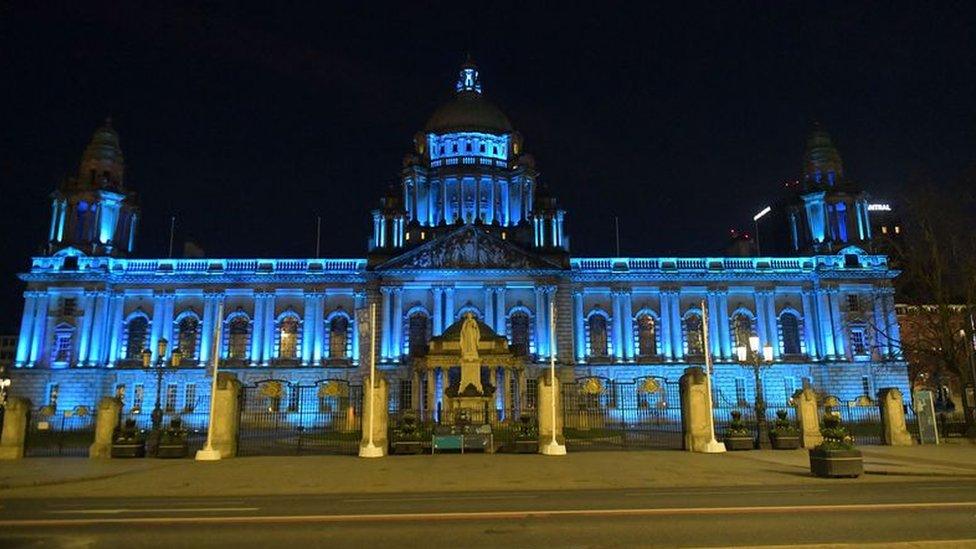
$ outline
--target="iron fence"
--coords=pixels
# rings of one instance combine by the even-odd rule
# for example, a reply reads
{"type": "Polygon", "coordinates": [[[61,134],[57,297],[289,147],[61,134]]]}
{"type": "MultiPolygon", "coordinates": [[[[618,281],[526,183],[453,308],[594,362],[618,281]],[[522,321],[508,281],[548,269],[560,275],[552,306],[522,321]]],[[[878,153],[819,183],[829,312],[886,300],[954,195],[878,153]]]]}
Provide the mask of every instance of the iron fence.
{"type": "Polygon", "coordinates": [[[25,443],[25,457],[49,457],[54,456],[87,457],[90,445],[94,442],[94,407],[77,406],[71,410],[51,410],[45,407],[31,414],[28,420],[28,426],[25,443]]]}
{"type": "MultiPolygon", "coordinates": [[[[841,424],[853,438],[856,445],[878,445],[882,443],[882,425],[879,406],[875,405],[853,405],[849,404],[830,408],[840,415],[841,424]]],[[[820,407],[819,412],[821,424],[823,423],[823,417],[826,412],[826,407],[820,407]]]]}

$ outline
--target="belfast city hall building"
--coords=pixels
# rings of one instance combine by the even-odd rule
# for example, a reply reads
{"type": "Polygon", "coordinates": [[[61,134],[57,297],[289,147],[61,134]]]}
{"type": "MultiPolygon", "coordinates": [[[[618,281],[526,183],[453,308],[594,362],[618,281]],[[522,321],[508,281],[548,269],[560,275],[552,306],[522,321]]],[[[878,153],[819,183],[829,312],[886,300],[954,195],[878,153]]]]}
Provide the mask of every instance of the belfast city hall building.
{"type": "Polygon", "coordinates": [[[577,257],[570,254],[569,218],[556,199],[559,184],[543,185],[524,141],[506,116],[483,95],[477,67],[466,63],[459,71],[453,98],[438,108],[417,135],[400,171],[399,184],[388,190],[371,213],[372,231],[368,248],[360,258],[146,258],[135,254],[140,212],[128,181],[118,135],[109,123],[97,129],[82,156],[77,175],[62,182],[52,195],[46,253],[31,259],[30,269],[19,277],[27,285],[10,391],[51,412],[90,409],[104,396],[119,396],[125,415],[145,422],[157,403],[167,415],[198,414],[208,406],[210,364],[235,374],[244,386],[243,410],[257,400],[284,421],[314,423],[321,413],[356,415],[346,404],[354,400],[370,361],[370,343],[357,325],[375,303],[376,365],[388,381],[391,411],[414,409],[435,421],[444,419],[447,395],[460,376],[456,343],[464,320],[476,318],[483,348],[482,382],[494,403],[493,418],[502,421],[533,410],[537,395],[536,382],[554,355],[558,378],[571,392],[576,385],[593,406],[637,410],[678,409],[675,384],[685,369],[713,358],[716,407],[749,407],[754,400],[757,376],[740,359],[740,349],[757,337],[763,393],[770,406],[787,406],[795,391],[808,386],[844,405],[871,403],[881,387],[897,387],[908,395],[907,364],[899,354],[891,270],[884,255],[870,255],[871,228],[867,195],[845,176],[841,159],[826,133],[817,128],[807,141],[801,180],[783,199],[780,213],[791,251],[774,256],[678,257],[577,257]]]}

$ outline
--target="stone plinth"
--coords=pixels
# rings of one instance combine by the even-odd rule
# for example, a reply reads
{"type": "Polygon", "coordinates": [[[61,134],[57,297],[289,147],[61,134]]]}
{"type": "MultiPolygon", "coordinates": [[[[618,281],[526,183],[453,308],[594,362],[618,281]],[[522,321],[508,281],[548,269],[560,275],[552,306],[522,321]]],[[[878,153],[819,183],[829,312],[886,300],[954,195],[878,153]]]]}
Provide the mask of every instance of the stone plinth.
{"type": "Polygon", "coordinates": [[[360,457],[381,457],[387,455],[388,441],[388,382],[379,374],[371,396],[370,391],[370,377],[364,378],[363,391],[362,439],[360,446],[360,457]],[[372,420],[372,441],[370,441],[370,424],[372,420]]]}
{"type": "Polygon", "coordinates": [[[704,371],[701,367],[690,367],[685,370],[679,381],[680,391],[683,440],[683,450],[697,452],[706,452],[711,438],[711,420],[708,399],[708,387],[704,371]]]}
{"type": "Polygon", "coordinates": [[[119,424],[120,416],[122,405],[118,399],[113,397],[103,397],[98,405],[95,429],[94,441],[89,448],[89,458],[110,458],[113,439],[114,434],[119,424]]]}
{"type": "Polygon", "coordinates": [[[899,446],[913,446],[914,441],[907,429],[902,394],[898,388],[884,388],[879,391],[880,402],[879,402],[882,424],[882,443],[886,445],[899,446]]]}
{"type": "Polygon", "coordinates": [[[6,403],[3,424],[2,438],[0,438],[0,460],[10,460],[19,459],[24,456],[24,446],[28,424],[28,418],[31,405],[29,399],[18,397],[9,397],[6,403]]]}
{"type": "Polygon", "coordinates": [[[212,447],[220,453],[223,459],[234,457],[237,451],[237,440],[240,416],[238,401],[241,384],[234,373],[224,372],[218,372],[217,389],[214,397],[211,432],[212,447]]]}
{"type": "Polygon", "coordinates": [[[802,448],[813,448],[821,443],[823,439],[820,429],[820,422],[818,412],[817,394],[809,387],[798,391],[793,395],[794,405],[796,408],[796,416],[799,424],[802,448]]]}

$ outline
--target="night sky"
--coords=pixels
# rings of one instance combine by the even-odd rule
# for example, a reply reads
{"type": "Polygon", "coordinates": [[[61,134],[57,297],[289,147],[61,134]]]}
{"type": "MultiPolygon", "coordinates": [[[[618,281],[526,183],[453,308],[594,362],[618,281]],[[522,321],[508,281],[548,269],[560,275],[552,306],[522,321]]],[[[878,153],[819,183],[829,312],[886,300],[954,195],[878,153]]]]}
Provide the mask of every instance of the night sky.
{"type": "Polygon", "coordinates": [[[139,9],[129,2],[79,2],[73,12],[4,5],[0,8],[0,182],[5,215],[0,217],[4,245],[0,268],[0,329],[12,334],[20,320],[22,284],[15,277],[48,236],[49,194],[63,177],[74,172],[91,132],[109,114],[119,132],[127,163],[126,186],[139,192],[143,213],[138,255],[166,256],[170,215],[177,215],[177,250],[187,238],[198,242],[210,256],[313,256],[316,215],[323,216],[323,256],[363,257],[370,223],[368,215],[385,187],[397,178],[403,155],[433,109],[451,96],[457,68],[469,51],[480,67],[484,92],[510,116],[547,182],[566,208],[573,255],[613,255],[613,216],[620,218],[623,255],[710,254],[722,248],[730,227],[749,228],[752,214],[781,195],[783,182],[798,176],[805,134],[816,119],[832,133],[850,175],[880,199],[894,198],[917,173],[942,182],[976,162],[976,94],[974,14],[969,2],[929,9],[850,2],[795,7],[773,2],[677,11],[648,5],[633,9],[594,1],[576,13],[491,2],[491,10],[463,11],[471,3],[375,5],[372,9],[330,2],[306,9],[291,3],[264,2],[259,9],[217,6],[139,9]]]}

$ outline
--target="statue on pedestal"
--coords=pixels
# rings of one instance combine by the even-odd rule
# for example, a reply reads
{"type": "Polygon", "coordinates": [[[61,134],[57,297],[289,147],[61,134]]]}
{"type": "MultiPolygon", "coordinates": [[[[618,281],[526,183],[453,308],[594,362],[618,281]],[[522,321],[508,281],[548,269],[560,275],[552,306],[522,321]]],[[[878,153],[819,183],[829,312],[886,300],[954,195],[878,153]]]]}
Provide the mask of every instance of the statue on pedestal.
{"type": "Polygon", "coordinates": [[[481,364],[478,351],[478,344],[480,340],[480,329],[478,323],[473,314],[469,312],[465,315],[465,319],[462,325],[460,335],[461,361],[461,379],[459,390],[461,394],[469,394],[469,387],[473,386],[474,394],[481,394],[483,390],[481,384],[481,364]]]}

